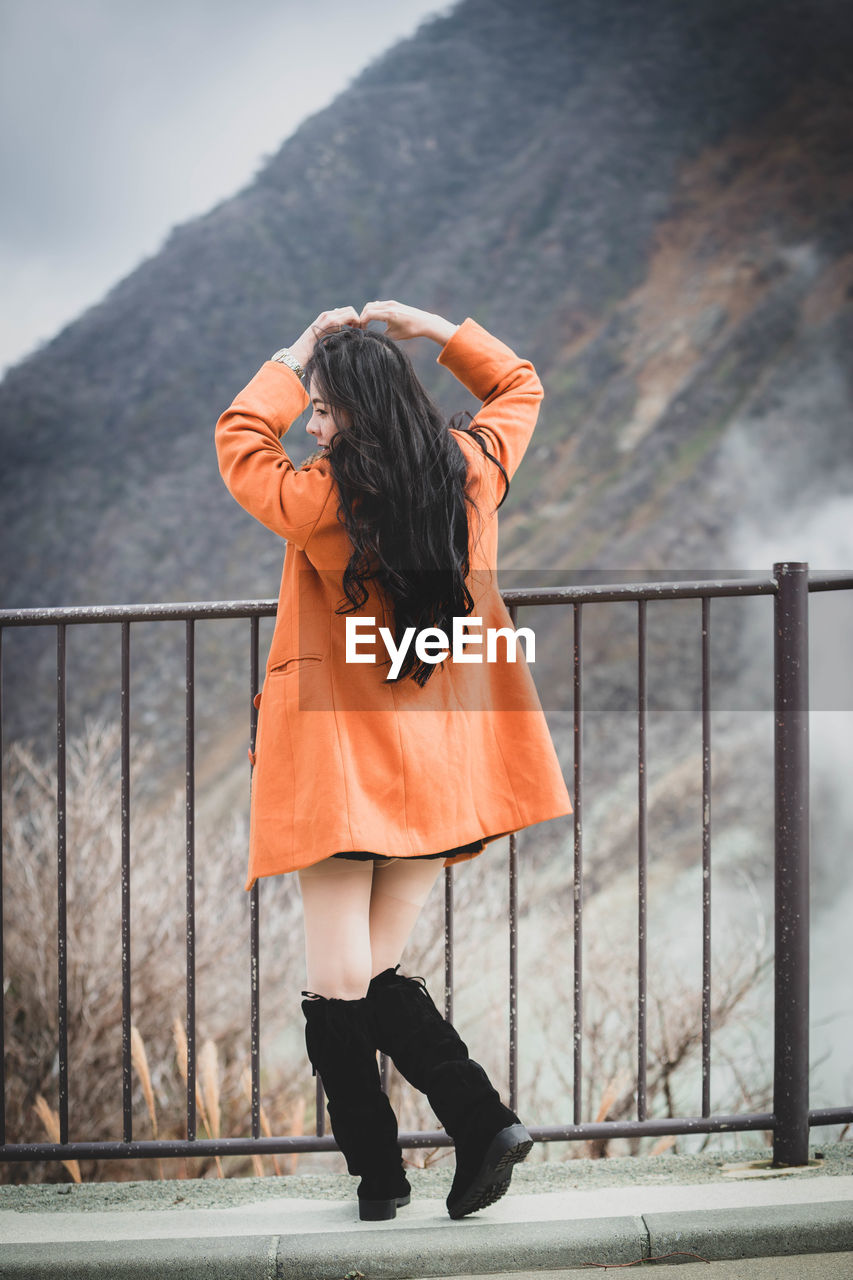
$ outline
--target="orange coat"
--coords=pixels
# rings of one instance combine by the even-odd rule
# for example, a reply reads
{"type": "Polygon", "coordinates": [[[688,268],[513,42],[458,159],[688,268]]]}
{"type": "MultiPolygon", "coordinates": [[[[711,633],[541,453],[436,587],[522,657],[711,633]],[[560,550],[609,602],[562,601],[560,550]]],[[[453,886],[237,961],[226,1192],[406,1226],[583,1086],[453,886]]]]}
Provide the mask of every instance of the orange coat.
{"type": "MultiPolygon", "coordinates": [[[[215,440],[220,471],[229,492],[250,514],[287,541],[275,627],[261,690],[252,776],[247,891],[259,877],[296,871],[340,851],[362,850],[405,857],[475,845],[475,850],[447,856],[445,866],[478,856],[489,841],[533,824],[572,813],[570,798],[521,643],[513,663],[502,640],[497,645],[498,661],[486,662],[487,629],[513,626],[497,585],[498,522],[495,509],[505,489],[501,472],[463,432],[452,431],[468,462],[468,487],[482,514],[481,529],[469,506],[470,589],[481,624],[467,623],[469,637],[478,635],[483,643],[464,652],[482,655],[482,663],[440,662],[422,689],[410,678],[386,682],[390,663],[378,628],[393,629],[393,615],[371,580],[366,604],[350,614],[335,615],[337,605],[348,606],[341,578],[352,551],[349,536],[337,516],[336,485],[323,455],[296,470],[279,440],[310,402],[298,375],[279,362],[266,361],[217,422],[215,440]],[[373,648],[366,644],[367,624],[361,623],[361,653],[375,656],[371,663],[346,662],[345,617],[375,618],[373,648]]],[[[544,391],[533,366],[468,317],[436,357],[484,404],[475,417],[485,444],[513,477],[532,435],[544,391]]]]}

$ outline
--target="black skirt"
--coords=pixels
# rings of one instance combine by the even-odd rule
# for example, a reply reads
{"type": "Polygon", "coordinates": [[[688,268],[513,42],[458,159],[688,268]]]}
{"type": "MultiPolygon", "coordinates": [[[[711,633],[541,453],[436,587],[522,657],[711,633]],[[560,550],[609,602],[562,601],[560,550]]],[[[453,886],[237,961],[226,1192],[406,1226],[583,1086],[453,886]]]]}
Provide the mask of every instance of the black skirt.
{"type": "MultiPolygon", "coordinates": [[[[484,848],[485,842],[482,838],[468,844],[437,853],[411,856],[416,859],[427,859],[444,858],[461,853],[479,852],[484,848]]],[[[361,861],[382,859],[388,856],[365,851],[340,852],[330,855],[334,857],[361,861]]]]}

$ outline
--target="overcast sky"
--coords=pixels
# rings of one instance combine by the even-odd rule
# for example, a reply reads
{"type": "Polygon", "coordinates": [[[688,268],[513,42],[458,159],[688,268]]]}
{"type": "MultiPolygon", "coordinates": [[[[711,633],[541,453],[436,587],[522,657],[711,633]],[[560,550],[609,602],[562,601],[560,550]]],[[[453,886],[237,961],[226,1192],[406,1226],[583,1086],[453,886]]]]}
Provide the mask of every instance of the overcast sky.
{"type": "Polygon", "coordinates": [[[171,227],[200,213],[243,186],[304,118],[326,105],[380,52],[414,30],[425,18],[454,7],[441,0],[318,0],[313,4],[288,0],[0,0],[0,163],[4,186],[0,210],[0,273],[3,301],[0,313],[0,373],[60,329],[162,245],[171,227]]]}

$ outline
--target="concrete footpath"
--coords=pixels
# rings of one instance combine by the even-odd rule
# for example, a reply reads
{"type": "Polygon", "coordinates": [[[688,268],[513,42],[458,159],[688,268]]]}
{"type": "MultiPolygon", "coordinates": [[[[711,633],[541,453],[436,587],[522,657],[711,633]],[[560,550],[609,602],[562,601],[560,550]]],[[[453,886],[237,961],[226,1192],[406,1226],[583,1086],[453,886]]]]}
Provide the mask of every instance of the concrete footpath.
{"type": "MultiPolygon", "coordinates": [[[[767,1150],[739,1150],[708,1155],[554,1162],[527,1161],[515,1169],[510,1190],[497,1204],[459,1221],[449,1219],[444,1205],[453,1166],[408,1172],[414,1196],[392,1222],[360,1223],[355,1198],[357,1179],[345,1174],[310,1173],[278,1178],[242,1178],[0,1187],[0,1277],[96,1277],[100,1280],[171,1276],[231,1280],[394,1280],[556,1272],[669,1257],[667,1262],[719,1262],[726,1277],[754,1274],[724,1267],[724,1260],[811,1256],[801,1275],[853,1277],[853,1142],[814,1149],[812,1164],[799,1170],[771,1170],[767,1150]],[[831,1255],[820,1270],[817,1254],[831,1255]]],[[[794,1275],[789,1269],[768,1270],[762,1266],[754,1275],[794,1275]]]]}

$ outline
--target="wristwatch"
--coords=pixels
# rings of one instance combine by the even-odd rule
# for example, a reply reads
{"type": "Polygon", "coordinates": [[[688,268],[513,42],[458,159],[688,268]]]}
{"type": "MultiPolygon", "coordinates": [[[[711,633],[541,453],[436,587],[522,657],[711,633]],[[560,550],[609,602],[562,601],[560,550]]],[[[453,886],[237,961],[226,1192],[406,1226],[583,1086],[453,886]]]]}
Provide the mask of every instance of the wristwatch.
{"type": "Polygon", "coordinates": [[[273,361],[285,364],[294,371],[299,378],[304,378],[305,372],[299,363],[286,346],[275,352],[270,358],[273,361]]]}

